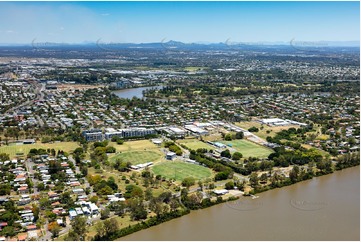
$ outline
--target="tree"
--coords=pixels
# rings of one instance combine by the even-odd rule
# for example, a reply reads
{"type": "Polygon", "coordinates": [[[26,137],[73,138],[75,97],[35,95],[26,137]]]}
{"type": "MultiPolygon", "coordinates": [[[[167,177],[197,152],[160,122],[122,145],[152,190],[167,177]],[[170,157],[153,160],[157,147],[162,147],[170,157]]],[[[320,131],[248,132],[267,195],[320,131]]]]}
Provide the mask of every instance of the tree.
{"type": "Polygon", "coordinates": [[[50,227],[49,230],[52,234],[52,238],[54,239],[54,238],[58,237],[61,230],[61,228],[56,222],[52,222],[54,223],[51,227],[50,224],[48,226],[50,227]]]}
{"type": "Polygon", "coordinates": [[[5,153],[1,153],[0,156],[0,160],[3,161],[10,160],[10,159],[9,155],[5,153]]]}
{"type": "Polygon", "coordinates": [[[260,177],[261,184],[262,183],[266,183],[268,178],[266,173],[263,173],[260,177]]]}
{"type": "Polygon", "coordinates": [[[107,185],[103,186],[100,190],[95,188],[96,191],[98,195],[110,195],[114,193],[113,189],[107,185]]]}
{"type": "Polygon", "coordinates": [[[188,177],[184,178],[182,182],[182,186],[184,186],[188,188],[193,185],[195,184],[195,179],[192,177],[188,177]]]}
{"type": "Polygon", "coordinates": [[[60,202],[63,204],[67,204],[70,208],[74,203],[74,201],[71,196],[70,192],[62,192],[64,193],[60,194],[60,202]]]}
{"type": "Polygon", "coordinates": [[[169,203],[172,197],[172,193],[170,192],[165,192],[161,193],[158,197],[158,199],[160,202],[169,203]]]}
{"type": "Polygon", "coordinates": [[[34,219],[36,222],[39,218],[40,209],[37,205],[33,203],[32,208],[33,209],[31,209],[34,215],[34,219]]]}
{"type": "Polygon", "coordinates": [[[233,181],[230,181],[225,184],[225,189],[229,190],[234,189],[234,185],[235,186],[233,181]]]}
{"type": "Polygon", "coordinates": [[[230,134],[226,134],[224,138],[226,141],[231,141],[232,139],[232,135],[230,134]]]}
{"type": "Polygon", "coordinates": [[[64,240],[67,241],[79,241],[81,240],[80,236],[73,230],[70,230],[68,234],[65,238],[64,240]]]}
{"type": "Polygon", "coordinates": [[[92,185],[92,186],[100,182],[101,180],[101,176],[99,175],[90,175],[90,173],[87,177],[87,179],[90,185],[92,185]]]}
{"type": "Polygon", "coordinates": [[[293,183],[297,182],[299,178],[299,172],[300,170],[298,166],[296,164],[291,171],[290,170],[289,177],[292,182],[293,183]]]}
{"type": "Polygon", "coordinates": [[[221,180],[225,180],[229,178],[231,173],[227,171],[221,171],[223,172],[219,172],[216,174],[214,179],[217,181],[221,180]]]}
{"type": "Polygon", "coordinates": [[[111,146],[107,146],[109,147],[106,147],[106,153],[115,153],[116,151],[117,150],[113,147],[111,146]]]}
{"type": "Polygon", "coordinates": [[[197,192],[195,193],[194,193],[187,197],[186,201],[185,202],[185,206],[187,206],[189,208],[194,208],[198,207],[201,203],[203,196],[201,192],[197,192]]]}
{"type": "Polygon", "coordinates": [[[175,211],[179,206],[179,202],[175,199],[172,199],[169,204],[170,206],[171,211],[175,211]]]}
{"type": "Polygon", "coordinates": [[[240,132],[237,132],[235,136],[237,140],[238,139],[243,139],[244,138],[244,134],[241,130],[240,132]]]}
{"type": "Polygon", "coordinates": [[[322,173],[327,173],[325,174],[333,172],[332,168],[332,164],[331,161],[327,160],[323,160],[319,162],[316,165],[317,168],[321,170],[322,173]]]}
{"type": "Polygon", "coordinates": [[[10,195],[11,191],[11,185],[9,184],[0,184],[0,195],[10,195]]]}
{"type": "Polygon", "coordinates": [[[116,170],[117,168],[117,170],[122,172],[129,171],[129,169],[131,165],[131,163],[129,162],[122,161],[119,159],[117,159],[114,164],[115,165],[113,165],[116,170]]]}
{"type": "Polygon", "coordinates": [[[258,186],[258,183],[259,181],[257,173],[253,172],[252,172],[249,178],[250,184],[252,188],[254,188],[258,186]]]}
{"type": "Polygon", "coordinates": [[[148,201],[152,199],[153,197],[153,193],[151,188],[147,188],[145,191],[145,200],[148,201]]]}
{"type": "Polygon", "coordinates": [[[163,214],[163,203],[161,201],[154,199],[152,199],[149,205],[149,208],[153,211],[155,212],[158,217],[163,214]]]}
{"type": "Polygon", "coordinates": [[[260,130],[256,127],[254,126],[250,128],[247,130],[250,132],[257,132],[260,130]]]}
{"type": "Polygon", "coordinates": [[[99,198],[98,196],[92,196],[89,201],[96,204],[98,202],[99,198]]]}
{"type": "Polygon", "coordinates": [[[263,171],[268,170],[272,170],[272,169],[274,165],[275,164],[271,161],[267,161],[263,160],[265,161],[261,161],[259,168],[260,169],[263,171]]]}
{"type": "Polygon", "coordinates": [[[203,190],[203,183],[200,179],[198,182],[199,189],[202,190],[203,190]]]}
{"type": "Polygon", "coordinates": [[[73,151],[74,154],[79,155],[83,154],[84,152],[83,148],[79,147],[77,148],[73,151]]]}
{"type": "Polygon", "coordinates": [[[117,218],[112,218],[104,221],[104,225],[107,237],[109,237],[113,234],[118,230],[119,230],[119,225],[117,220],[115,219],[117,218]]]}
{"type": "Polygon", "coordinates": [[[81,167],[81,173],[84,175],[82,176],[87,176],[88,174],[88,170],[87,165],[86,167],[85,165],[81,167]]]}
{"type": "MultiPolygon", "coordinates": [[[[71,223],[72,228],[71,232],[74,232],[77,236],[76,235],[77,239],[75,240],[81,240],[83,241],[87,239],[85,237],[88,230],[87,222],[87,218],[83,216],[78,216],[74,218],[71,223]]],[[[73,235],[74,237],[74,234],[73,235]]]]}
{"type": "Polygon", "coordinates": [[[235,160],[240,160],[243,156],[240,152],[236,152],[232,155],[232,159],[235,160]]]}
{"type": "Polygon", "coordinates": [[[97,233],[97,236],[100,238],[104,238],[106,235],[106,229],[103,222],[101,221],[97,223],[96,222],[95,229],[97,233]]]}
{"type": "Polygon", "coordinates": [[[103,220],[109,218],[110,214],[110,212],[109,208],[104,208],[106,209],[101,210],[100,215],[101,213],[101,219],[103,220]]]}
{"type": "Polygon", "coordinates": [[[188,196],[188,189],[187,188],[183,188],[181,191],[181,198],[182,200],[188,196]]]}
{"type": "Polygon", "coordinates": [[[107,181],[107,185],[112,188],[112,190],[116,191],[118,190],[118,186],[115,181],[114,177],[110,176],[107,181]]]}
{"type": "Polygon", "coordinates": [[[41,209],[44,210],[49,207],[50,207],[51,203],[49,199],[47,197],[43,197],[45,198],[41,198],[39,201],[39,204],[41,209]]]}
{"type": "Polygon", "coordinates": [[[143,201],[141,198],[135,197],[136,198],[131,198],[127,200],[127,206],[130,211],[130,216],[133,220],[137,220],[144,219],[147,217],[147,211],[146,211],[144,206],[143,201]]]}
{"type": "Polygon", "coordinates": [[[133,211],[132,210],[131,217],[133,220],[137,220],[146,219],[147,217],[147,212],[143,206],[141,207],[139,207],[133,211]]]}
{"type": "Polygon", "coordinates": [[[46,189],[45,185],[43,185],[45,184],[41,182],[37,184],[37,189],[40,191],[42,191],[46,189]]]}
{"type": "Polygon", "coordinates": [[[1,232],[1,234],[8,237],[12,237],[12,236],[16,235],[16,233],[13,226],[7,226],[3,228],[1,232]]]}
{"type": "Polygon", "coordinates": [[[111,211],[114,211],[115,215],[117,215],[122,216],[125,212],[126,207],[127,207],[125,202],[121,201],[116,201],[118,202],[113,202],[110,207],[111,211]]]}
{"type": "Polygon", "coordinates": [[[143,190],[139,187],[135,185],[127,185],[126,188],[126,192],[124,193],[124,197],[127,198],[133,198],[138,197],[142,198],[143,196],[143,190]]]}
{"type": "Polygon", "coordinates": [[[215,188],[215,184],[214,183],[210,183],[208,187],[208,189],[214,189],[215,188]]]}
{"type": "Polygon", "coordinates": [[[231,154],[229,150],[227,149],[221,152],[221,157],[231,158],[231,154]]]}

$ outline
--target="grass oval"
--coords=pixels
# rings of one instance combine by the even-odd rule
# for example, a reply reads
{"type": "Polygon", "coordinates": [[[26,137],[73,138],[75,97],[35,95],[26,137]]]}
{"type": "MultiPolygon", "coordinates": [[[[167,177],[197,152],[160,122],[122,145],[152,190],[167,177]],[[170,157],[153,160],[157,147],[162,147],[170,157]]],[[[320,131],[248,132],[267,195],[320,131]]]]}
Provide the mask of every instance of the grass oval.
{"type": "Polygon", "coordinates": [[[163,176],[167,178],[168,179],[175,179],[179,181],[180,181],[187,177],[193,177],[197,180],[205,179],[206,178],[211,177],[212,173],[210,169],[202,166],[188,163],[179,161],[167,161],[154,165],[151,169],[154,174],[163,176]]]}

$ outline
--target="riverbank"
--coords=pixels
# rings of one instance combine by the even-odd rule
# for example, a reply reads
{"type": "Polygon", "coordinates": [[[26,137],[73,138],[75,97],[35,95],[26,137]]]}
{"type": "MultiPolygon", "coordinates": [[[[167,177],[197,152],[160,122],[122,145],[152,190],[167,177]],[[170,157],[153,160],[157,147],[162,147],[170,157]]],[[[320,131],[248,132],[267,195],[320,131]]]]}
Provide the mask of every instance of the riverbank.
{"type": "MultiPolygon", "coordinates": [[[[234,217],[234,213],[247,216],[246,220],[241,219],[242,224],[250,222],[247,219],[254,219],[250,215],[259,212],[263,214],[256,214],[257,220],[261,219],[262,215],[269,213],[278,218],[282,212],[282,208],[276,203],[281,201],[281,204],[286,201],[287,209],[292,209],[291,212],[296,208],[298,216],[304,214],[298,214],[298,211],[309,212],[309,215],[315,215],[318,222],[317,215],[320,215],[319,211],[333,209],[333,213],[337,214],[336,219],[341,220],[343,212],[335,210],[333,206],[339,203],[336,203],[330,204],[330,199],[317,198],[319,194],[325,194],[324,189],[317,189],[317,186],[322,185],[322,180],[337,180],[336,177],[350,178],[349,173],[354,170],[353,176],[358,176],[357,183],[358,188],[353,189],[352,194],[342,194],[339,191],[347,192],[348,190],[344,187],[337,189],[343,182],[334,181],[335,185],[327,187],[328,195],[334,195],[344,202],[344,197],[354,196],[359,199],[359,166],[349,168],[336,171],[331,174],[315,177],[313,179],[302,181],[280,189],[272,189],[262,193],[257,199],[253,199],[245,197],[232,202],[227,202],[224,204],[213,204],[218,206],[211,206],[206,209],[201,209],[172,218],[165,223],[161,222],[150,226],[146,224],[140,225],[135,225],[138,229],[131,233],[138,232],[133,235],[129,235],[130,233],[123,233],[118,239],[126,235],[125,240],[211,240],[215,240],[218,236],[201,238],[185,237],[177,232],[180,231],[179,226],[187,228],[182,232],[187,231],[187,235],[194,233],[188,229],[193,230],[196,228],[191,228],[185,224],[194,222],[194,220],[186,217],[202,217],[201,213],[205,210],[205,218],[203,226],[207,225],[211,225],[210,232],[216,230],[225,232],[215,227],[216,221],[225,221],[233,226],[234,222],[228,221],[228,216],[232,216],[236,220],[240,218],[234,217]],[[164,231],[172,229],[167,227],[176,227],[178,238],[168,237],[170,234],[164,231]],[[288,191],[292,191],[288,199],[282,199],[288,191]],[[306,189],[305,194],[300,194],[299,190],[306,189]],[[225,215],[219,212],[217,208],[225,212],[225,215]],[[264,208],[267,204],[272,206],[266,206],[270,209],[269,211],[264,208]],[[165,236],[158,237],[159,233],[165,236]],[[273,210],[277,207],[277,213],[273,210]],[[180,223],[180,225],[174,225],[174,223],[180,223]],[[339,193],[334,193],[336,189],[339,193]],[[155,225],[159,225],[152,228],[151,227],[155,225]],[[157,231],[155,235],[153,230],[157,231]],[[166,229],[162,228],[166,225],[166,229]],[[270,197],[271,200],[266,200],[270,197]],[[148,229],[143,231],[138,230],[148,229]],[[184,222],[185,219],[188,223],[184,222]]],[[[279,221],[287,227],[287,219],[291,220],[286,216],[285,220],[279,221]]],[[[245,240],[255,240],[249,234],[245,240]]],[[[322,234],[319,234],[316,240],[322,240],[322,234]]],[[[359,219],[350,224],[359,224],[359,219]]],[[[359,208],[359,202],[356,201],[354,205],[359,208]]],[[[194,227],[200,226],[199,222],[196,218],[197,223],[194,227]]],[[[234,240],[244,240],[239,238],[234,238],[229,235],[234,240]]],[[[258,240],[270,240],[265,237],[258,240]]],[[[293,238],[291,239],[300,240],[300,238],[293,238]]],[[[350,184],[355,183],[351,179],[350,184]]],[[[326,240],[332,240],[326,236],[326,240]]],[[[265,218],[271,219],[271,217],[266,216],[265,218]]],[[[323,219],[324,212],[320,218],[323,219]]],[[[223,224],[218,226],[225,227],[223,224]]],[[[359,212],[355,211],[353,212],[359,214],[359,212]]],[[[256,228],[260,226],[255,225],[256,228]]],[[[130,231],[131,229],[125,228],[130,231]]],[[[308,215],[306,218],[309,219],[308,215]]]]}
{"type": "Polygon", "coordinates": [[[121,240],[249,240],[359,240],[360,224],[360,186],[359,181],[360,177],[359,166],[337,171],[331,174],[317,177],[288,186],[281,189],[273,189],[263,193],[256,199],[244,197],[238,200],[191,212],[187,215],[122,238],[121,240]]]}
{"type": "MultiPolygon", "coordinates": [[[[108,240],[112,240],[123,237],[136,232],[164,223],[169,221],[183,216],[188,214],[192,211],[187,208],[183,206],[183,208],[164,214],[157,216],[152,217],[149,219],[140,222],[134,225],[123,228],[108,237],[104,237],[95,236],[93,240],[99,241],[108,240]]],[[[230,197],[226,200],[224,200],[220,198],[215,201],[208,200],[204,199],[201,206],[191,210],[195,210],[206,208],[226,202],[234,201],[238,198],[234,197],[230,197]]]]}

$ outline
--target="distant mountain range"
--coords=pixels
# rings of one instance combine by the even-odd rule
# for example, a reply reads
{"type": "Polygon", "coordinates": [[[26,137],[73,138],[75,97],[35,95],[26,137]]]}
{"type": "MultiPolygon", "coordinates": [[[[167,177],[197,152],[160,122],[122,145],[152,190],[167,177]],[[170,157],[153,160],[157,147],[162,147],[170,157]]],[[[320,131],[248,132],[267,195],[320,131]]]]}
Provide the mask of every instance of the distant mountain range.
{"type": "Polygon", "coordinates": [[[101,39],[95,42],[86,41],[82,43],[66,43],[44,42],[37,42],[34,40],[28,44],[16,44],[6,43],[0,44],[0,46],[30,46],[36,48],[48,48],[52,47],[73,46],[96,46],[100,48],[108,49],[121,48],[165,48],[170,50],[175,49],[211,49],[238,48],[266,46],[272,47],[273,46],[291,46],[297,48],[312,48],[335,47],[360,47],[360,41],[304,41],[293,39],[287,42],[233,42],[227,39],[225,42],[213,43],[202,42],[194,43],[184,43],[179,41],[175,41],[171,40],[166,42],[140,43],[125,43],[105,42],[101,40],[101,39]]]}

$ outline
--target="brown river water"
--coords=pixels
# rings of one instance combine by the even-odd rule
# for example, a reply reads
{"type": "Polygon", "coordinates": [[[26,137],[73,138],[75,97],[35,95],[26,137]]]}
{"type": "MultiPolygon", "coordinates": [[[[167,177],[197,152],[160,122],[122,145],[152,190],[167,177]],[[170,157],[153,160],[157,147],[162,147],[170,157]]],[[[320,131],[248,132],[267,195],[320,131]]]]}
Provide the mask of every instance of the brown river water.
{"type": "Polygon", "coordinates": [[[353,167],[324,176],[315,178],[290,186],[261,193],[257,199],[243,197],[239,200],[218,205],[205,209],[194,211],[187,215],[119,239],[120,240],[212,240],[340,240],[360,240],[360,172],[359,167],[353,167]]]}

